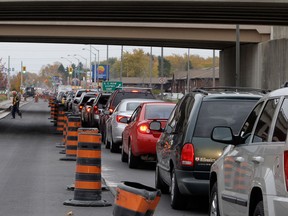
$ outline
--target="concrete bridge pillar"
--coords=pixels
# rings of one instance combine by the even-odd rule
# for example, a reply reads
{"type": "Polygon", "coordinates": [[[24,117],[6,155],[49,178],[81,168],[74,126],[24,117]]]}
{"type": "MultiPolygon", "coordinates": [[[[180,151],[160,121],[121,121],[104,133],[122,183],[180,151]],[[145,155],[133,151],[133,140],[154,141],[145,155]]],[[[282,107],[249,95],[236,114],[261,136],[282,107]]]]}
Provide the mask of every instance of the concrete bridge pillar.
{"type": "MultiPolygon", "coordinates": [[[[277,39],[257,44],[253,44],[241,45],[240,50],[240,86],[245,87],[259,88],[266,89],[271,89],[271,90],[279,88],[284,82],[288,81],[288,61],[286,60],[288,56],[288,39],[277,39]]],[[[236,73],[235,75],[236,68],[236,64],[235,47],[231,47],[233,48],[226,49],[220,52],[220,69],[219,73],[220,79],[220,85],[229,86],[236,86],[236,73]]]]}

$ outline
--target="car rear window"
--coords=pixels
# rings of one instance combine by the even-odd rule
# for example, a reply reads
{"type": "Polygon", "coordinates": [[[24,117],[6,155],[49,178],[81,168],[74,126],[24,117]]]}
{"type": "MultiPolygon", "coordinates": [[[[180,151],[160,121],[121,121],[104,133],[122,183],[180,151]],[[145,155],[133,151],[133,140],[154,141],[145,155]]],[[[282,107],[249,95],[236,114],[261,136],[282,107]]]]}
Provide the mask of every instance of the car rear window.
{"type": "Polygon", "coordinates": [[[195,130],[194,136],[199,137],[210,137],[212,129],[216,126],[228,126],[232,128],[234,134],[238,134],[244,121],[258,100],[236,100],[238,101],[232,100],[228,101],[206,101],[202,103],[198,117],[195,130]]]}
{"type": "Polygon", "coordinates": [[[94,97],[94,98],[97,96],[93,95],[85,95],[83,98],[81,103],[86,103],[90,98],[94,97]]]}
{"type": "Polygon", "coordinates": [[[128,102],[126,105],[126,111],[134,111],[140,104],[140,102],[128,102]]]}
{"type": "Polygon", "coordinates": [[[101,95],[97,103],[97,105],[99,109],[103,109],[103,106],[106,105],[107,102],[110,96],[111,95],[101,95]]]}
{"type": "Polygon", "coordinates": [[[112,107],[116,107],[121,101],[122,99],[133,98],[140,98],[151,99],[155,99],[154,95],[152,94],[143,93],[137,92],[119,92],[115,97],[113,101],[112,102],[112,107]]]}
{"type": "Polygon", "coordinates": [[[146,106],[145,115],[145,119],[168,119],[175,105],[148,105],[146,106]]]}

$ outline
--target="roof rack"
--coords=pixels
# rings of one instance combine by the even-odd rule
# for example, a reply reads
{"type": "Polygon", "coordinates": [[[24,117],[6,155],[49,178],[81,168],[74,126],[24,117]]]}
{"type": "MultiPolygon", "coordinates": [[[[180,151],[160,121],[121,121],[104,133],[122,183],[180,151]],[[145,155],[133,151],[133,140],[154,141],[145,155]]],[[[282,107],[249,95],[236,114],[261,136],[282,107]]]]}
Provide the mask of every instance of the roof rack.
{"type": "Polygon", "coordinates": [[[242,87],[224,86],[218,86],[216,87],[206,87],[196,88],[191,91],[193,92],[197,92],[207,94],[212,91],[217,91],[219,92],[221,90],[225,92],[231,91],[240,92],[250,91],[257,92],[264,94],[265,94],[271,91],[271,90],[264,89],[260,89],[247,87],[242,87]]]}

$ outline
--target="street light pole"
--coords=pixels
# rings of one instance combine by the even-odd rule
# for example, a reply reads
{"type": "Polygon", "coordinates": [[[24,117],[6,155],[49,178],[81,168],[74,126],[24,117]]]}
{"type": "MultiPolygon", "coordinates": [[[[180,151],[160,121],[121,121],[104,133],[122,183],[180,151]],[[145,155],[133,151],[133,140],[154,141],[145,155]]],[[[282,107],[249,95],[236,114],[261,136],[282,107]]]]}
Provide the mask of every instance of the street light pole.
{"type": "MultiPolygon", "coordinates": [[[[72,67],[73,62],[67,58],[65,57],[61,57],[61,59],[64,59],[70,62],[71,64],[72,67]]],[[[68,75],[69,81],[67,82],[72,84],[72,79],[71,81],[70,83],[70,75],[68,71],[68,75]]],[[[72,78],[72,74],[71,73],[71,78],[72,78]]]]}
{"type": "MultiPolygon", "coordinates": [[[[97,86],[99,86],[99,77],[98,68],[96,71],[96,66],[95,68],[96,72],[96,76],[97,86]]],[[[99,68],[100,61],[99,60],[99,50],[94,47],[90,45],[92,49],[93,48],[96,52],[97,50],[98,58],[98,64],[97,62],[99,68]]],[[[95,60],[96,62],[96,59],[95,60]]]]}
{"type": "MultiPolygon", "coordinates": [[[[77,68],[77,69],[74,74],[74,78],[77,78],[77,74],[79,67],[80,59],[76,58],[75,56],[69,55],[67,56],[72,57],[74,57],[78,62],[78,64],[76,68],[77,68]]],[[[79,77],[78,76],[78,78],[79,78],[79,77]]]]}

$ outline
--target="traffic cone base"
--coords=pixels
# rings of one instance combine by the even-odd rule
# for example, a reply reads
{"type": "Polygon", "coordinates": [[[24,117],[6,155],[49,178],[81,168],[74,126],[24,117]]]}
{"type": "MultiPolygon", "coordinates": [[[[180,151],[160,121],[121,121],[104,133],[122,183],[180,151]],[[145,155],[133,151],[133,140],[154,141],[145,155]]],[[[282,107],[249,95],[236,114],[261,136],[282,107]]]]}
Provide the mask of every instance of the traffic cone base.
{"type": "Polygon", "coordinates": [[[91,201],[83,201],[70,199],[70,200],[65,201],[63,204],[69,206],[74,206],[91,207],[104,207],[111,206],[112,204],[105,200],[91,201]]]}

